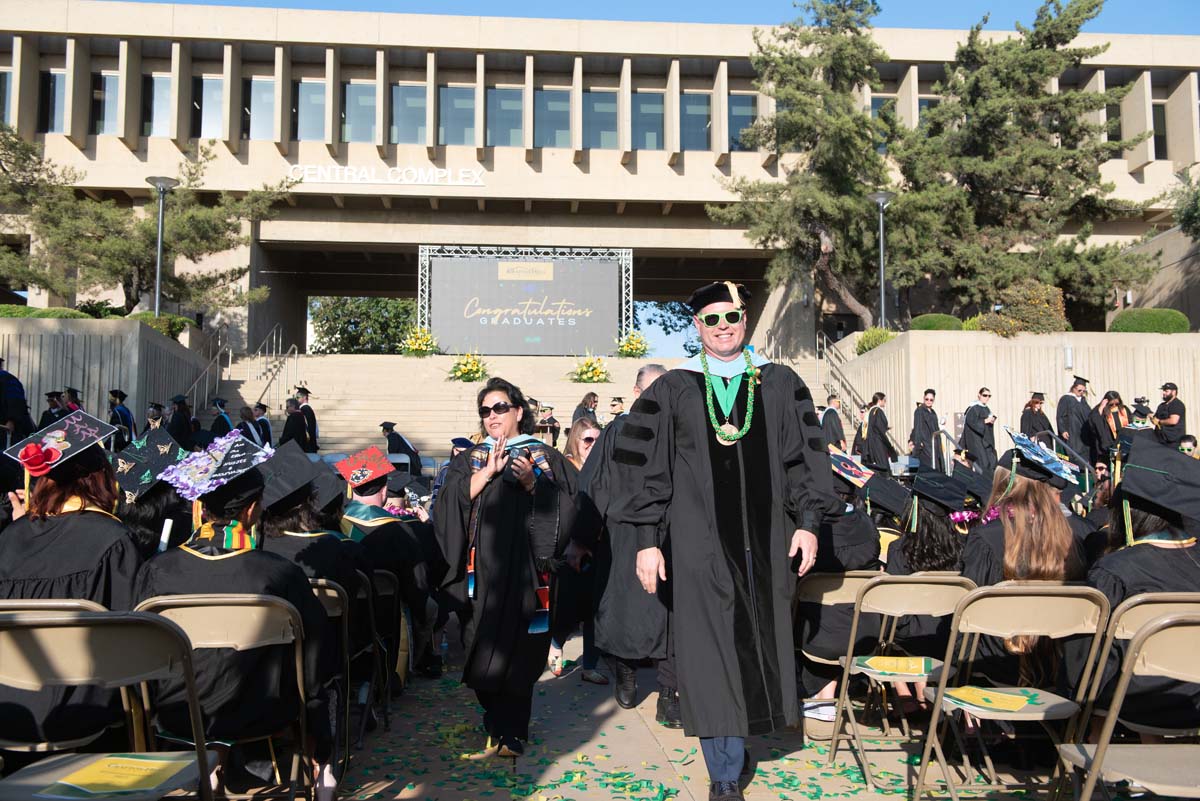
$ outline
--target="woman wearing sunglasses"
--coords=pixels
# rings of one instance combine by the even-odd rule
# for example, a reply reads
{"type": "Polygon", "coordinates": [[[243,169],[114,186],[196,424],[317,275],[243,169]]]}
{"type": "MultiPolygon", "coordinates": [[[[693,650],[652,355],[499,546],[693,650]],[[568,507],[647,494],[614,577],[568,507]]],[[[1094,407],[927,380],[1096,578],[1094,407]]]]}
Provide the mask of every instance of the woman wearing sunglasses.
{"type": "MultiPolygon", "coordinates": [[[[595,575],[588,564],[583,564],[579,573],[572,570],[564,571],[559,575],[555,590],[554,603],[556,609],[548,666],[555,676],[563,675],[563,646],[582,621],[584,643],[581,678],[585,682],[607,686],[609,679],[598,670],[599,652],[594,643],[593,586],[595,575]]],[[[564,451],[565,458],[578,470],[582,470],[601,432],[594,420],[585,417],[577,420],[570,429],[564,451]]]]}
{"type": "Polygon", "coordinates": [[[545,668],[551,639],[549,606],[551,574],[560,559],[574,515],[576,470],[555,450],[531,436],[535,420],[522,390],[500,378],[491,378],[478,394],[477,403],[484,441],[453,459],[433,511],[437,535],[450,568],[443,586],[467,613],[464,683],[474,690],[483,709],[488,741],[476,758],[521,756],[527,739],[534,685],[545,668]]]}

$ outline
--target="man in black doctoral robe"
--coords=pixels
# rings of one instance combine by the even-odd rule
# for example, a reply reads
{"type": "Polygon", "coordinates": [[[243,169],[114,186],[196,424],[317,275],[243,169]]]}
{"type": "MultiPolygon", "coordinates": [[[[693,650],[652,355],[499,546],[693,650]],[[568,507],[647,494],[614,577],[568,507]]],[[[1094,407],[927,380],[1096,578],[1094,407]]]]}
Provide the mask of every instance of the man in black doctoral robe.
{"type": "Polygon", "coordinates": [[[911,453],[923,467],[938,467],[940,461],[937,457],[939,451],[935,438],[941,427],[937,414],[933,407],[936,396],[936,391],[931,388],[925,390],[922,403],[914,409],[913,426],[909,439],[912,446],[911,453]]]}
{"type": "Polygon", "coordinates": [[[316,415],[309,402],[311,396],[309,391],[303,384],[295,387],[299,408],[305,422],[310,446],[304,450],[310,453],[315,453],[319,451],[318,435],[319,431],[316,415]]]}
{"type": "Polygon", "coordinates": [[[827,397],[827,405],[822,414],[820,419],[823,436],[826,445],[832,445],[843,451],[846,450],[845,436],[840,412],[841,402],[840,398],[834,394],[827,397]]]}
{"type": "Polygon", "coordinates": [[[791,369],[773,364],[746,347],[745,288],[725,281],[701,287],[688,301],[704,349],[698,356],[660,378],[637,400],[618,436],[612,459],[614,482],[609,522],[614,539],[629,537],[638,543],[637,571],[644,590],[654,593],[659,580],[671,579],[675,623],[674,637],[683,724],[687,735],[700,737],[711,783],[710,800],[735,801],[743,798],[739,781],[749,777],[745,738],[799,722],[791,609],[797,573],[805,575],[816,561],[818,521],[833,502],[830,463],[809,389],[791,369]],[[661,548],[670,538],[669,564],[661,548]]]}
{"type": "Polygon", "coordinates": [[[1085,458],[1089,455],[1085,436],[1090,409],[1086,400],[1088,380],[1079,376],[1075,376],[1069,392],[1061,397],[1056,412],[1056,422],[1060,437],[1074,450],[1085,458]]]}
{"type": "Polygon", "coordinates": [[[863,435],[862,460],[865,466],[885,472],[890,472],[890,463],[896,458],[897,454],[888,437],[889,424],[885,411],[887,400],[883,393],[877,392],[873,397],[861,427],[863,435]]]}
{"type": "MultiPolygon", "coordinates": [[[[606,528],[612,509],[613,453],[629,414],[621,414],[603,429],[580,473],[576,501],[577,513],[566,557],[573,568],[581,570],[583,554],[590,554],[596,583],[595,645],[611,659],[615,680],[613,685],[616,702],[624,708],[636,707],[637,663],[644,659],[657,660],[659,695],[655,721],[672,728],[681,728],[677,684],[669,639],[669,584],[660,583],[655,594],[646,594],[637,578],[636,567],[638,543],[629,537],[614,537],[614,530],[606,528]]],[[[636,400],[653,382],[666,373],[666,368],[658,364],[648,364],[639,369],[633,392],[636,400]]]]}
{"type": "Polygon", "coordinates": [[[962,445],[976,465],[985,476],[990,476],[996,467],[997,461],[994,433],[995,418],[988,405],[991,395],[991,390],[983,386],[979,391],[977,400],[966,410],[962,440],[962,445]]]}
{"type": "Polygon", "coordinates": [[[316,453],[315,447],[309,440],[309,430],[300,407],[299,401],[290,397],[286,402],[286,415],[284,428],[278,443],[280,446],[289,441],[294,441],[298,443],[303,451],[307,453],[316,453]]]}
{"type": "Polygon", "coordinates": [[[409,473],[414,476],[422,476],[422,466],[419,452],[407,438],[395,431],[395,423],[386,421],[379,424],[387,442],[387,452],[389,456],[395,454],[409,456],[409,473]]]}

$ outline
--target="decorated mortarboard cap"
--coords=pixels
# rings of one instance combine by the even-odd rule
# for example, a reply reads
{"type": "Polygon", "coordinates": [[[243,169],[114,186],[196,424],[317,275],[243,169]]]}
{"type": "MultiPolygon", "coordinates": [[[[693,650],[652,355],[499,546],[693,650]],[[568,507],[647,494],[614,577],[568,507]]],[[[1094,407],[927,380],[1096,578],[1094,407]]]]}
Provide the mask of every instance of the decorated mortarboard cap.
{"type": "Polygon", "coordinates": [[[891,478],[879,473],[874,473],[861,488],[857,488],[857,494],[864,502],[869,504],[872,512],[879,509],[896,516],[902,515],[910,502],[911,494],[903,485],[891,478]]]}
{"type": "Polygon", "coordinates": [[[1031,401],[1045,401],[1045,392],[1033,392],[1031,395],[1031,401]]]}
{"type": "Polygon", "coordinates": [[[962,482],[937,470],[918,471],[914,479],[912,491],[921,499],[930,501],[945,512],[961,512],[978,506],[980,502],[962,482]]]}
{"type": "Polygon", "coordinates": [[[1171,447],[1166,446],[1149,437],[1137,437],[1132,441],[1128,461],[1123,465],[1119,493],[1141,499],[1196,523],[1200,521],[1200,461],[1171,447]]]}
{"type": "Polygon", "coordinates": [[[265,486],[262,503],[264,509],[270,509],[277,505],[290,507],[297,504],[284,502],[292,500],[302,500],[300,491],[306,489],[319,476],[322,469],[320,465],[311,461],[294,440],[279,446],[271,457],[261,464],[259,470],[263,476],[265,486]]]}
{"type": "Polygon", "coordinates": [[[357,488],[376,480],[382,478],[395,471],[394,467],[377,447],[371,446],[335,464],[335,468],[351,487],[357,488]]]}
{"type": "MultiPolygon", "coordinates": [[[[270,458],[274,451],[269,448],[261,448],[243,437],[240,432],[235,430],[213,441],[202,451],[190,454],[185,459],[169,467],[160,475],[161,479],[171,484],[184,499],[194,501],[214,493],[255,468],[270,458]]],[[[261,487],[261,476],[257,479],[261,487]]]]}
{"type": "MultiPolygon", "coordinates": [[[[4,454],[19,462],[31,476],[39,477],[58,469],[116,432],[116,428],[80,410],[65,416],[7,449],[4,454]]],[[[93,472],[85,468],[84,473],[93,472]]]]}
{"type": "Polygon", "coordinates": [[[831,468],[836,477],[852,487],[858,488],[863,486],[873,474],[872,470],[865,468],[838,448],[830,446],[829,449],[831,468]]]}
{"type": "Polygon", "coordinates": [[[473,447],[474,443],[469,439],[465,437],[455,437],[450,442],[451,446],[455,448],[469,449],[473,447]]]}
{"type": "Polygon", "coordinates": [[[109,392],[109,396],[117,401],[122,402],[129,396],[120,389],[111,389],[109,392]]]}
{"type": "Polygon", "coordinates": [[[382,429],[386,430],[390,430],[394,429],[396,424],[394,422],[386,421],[379,424],[382,429]]]}
{"type": "Polygon", "coordinates": [[[345,479],[323,463],[315,463],[320,469],[318,475],[313,481],[314,501],[317,508],[323,510],[336,500],[345,497],[347,483],[345,479]]]}
{"type": "Polygon", "coordinates": [[[1014,447],[1002,455],[997,462],[998,466],[1014,471],[1020,476],[1028,479],[1045,483],[1060,490],[1070,487],[1079,487],[1073,467],[1062,461],[1051,451],[1022,434],[1005,427],[1014,443],[1014,447]]]}
{"type": "Polygon", "coordinates": [[[709,305],[716,303],[732,303],[737,308],[743,308],[750,299],[751,294],[744,285],[727,281],[723,282],[714,282],[696,289],[685,303],[695,314],[699,314],[702,309],[709,305]]]}
{"type": "Polygon", "coordinates": [[[190,452],[185,450],[161,427],[146,432],[144,436],[132,442],[120,452],[108,452],[108,458],[113,467],[117,482],[124,494],[126,503],[132,503],[160,482],[160,475],[168,468],[188,457],[190,452]]]}

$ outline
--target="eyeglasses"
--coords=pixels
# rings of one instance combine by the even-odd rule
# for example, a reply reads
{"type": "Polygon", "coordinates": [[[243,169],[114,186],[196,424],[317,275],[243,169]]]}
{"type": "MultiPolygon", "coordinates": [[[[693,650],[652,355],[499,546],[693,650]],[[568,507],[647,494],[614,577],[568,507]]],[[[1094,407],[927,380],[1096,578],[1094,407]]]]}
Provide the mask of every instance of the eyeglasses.
{"type": "Polygon", "coordinates": [[[480,406],[478,410],[481,419],[485,419],[493,412],[497,415],[502,415],[507,413],[515,407],[511,404],[504,402],[498,402],[491,407],[485,406],[480,406]]]}
{"type": "Polygon", "coordinates": [[[588,436],[582,438],[582,442],[587,445],[593,445],[597,438],[595,437],[588,436]]]}
{"type": "Polygon", "coordinates": [[[986,398],[990,398],[991,397],[991,393],[982,393],[981,392],[980,397],[986,398]]]}
{"type": "Polygon", "coordinates": [[[711,313],[701,316],[700,319],[705,326],[709,328],[713,328],[718,326],[723,318],[728,325],[737,325],[743,319],[743,311],[735,309],[721,313],[711,313]]]}

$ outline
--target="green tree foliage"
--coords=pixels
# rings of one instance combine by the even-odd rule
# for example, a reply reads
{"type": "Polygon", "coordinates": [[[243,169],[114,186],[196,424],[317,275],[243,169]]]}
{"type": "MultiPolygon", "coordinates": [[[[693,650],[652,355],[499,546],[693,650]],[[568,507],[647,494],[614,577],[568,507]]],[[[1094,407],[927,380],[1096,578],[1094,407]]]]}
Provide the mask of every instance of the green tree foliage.
{"type": "Polygon", "coordinates": [[[634,329],[643,331],[651,327],[657,327],[667,334],[686,333],[683,348],[688,355],[695,355],[702,349],[694,327],[692,310],[684,303],[679,301],[634,301],[634,329]]]}
{"type": "Polygon", "coordinates": [[[894,339],[897,335],[893,331],[875,326],[866,329],[860,334],[855,344],[855,349],[856,355],[862,355],[894,339]]]}
{"type": "Polygon", "coordinates": [[[1175,202],[1175,218],[1183,233],[1195,241],[1200,241],[1200,182],[1192,178],[1188,172],[1179,173],[1180,185],[1174,193],[1173,198],[1175,202]]]}
{"type": "Polygon", "coordinates": [[[309,301],[309,313],[316,339],[316,343],[310,343],[310,351],[316,353],[350,353],[395,354],[402,352],[402,342],[407,332],[416,322],[415,302],[411,299],[371,297],[315,297],[309,301]]]}
{"type": "Polygon", "coordinates": [[[1187,316],[1176,309],[1164,308],[1137,308],[1124,310],[1115,315],[1109,329],[1113,332],[1146,333],[1187,333],[1190,329],[1190,323],[1187,316]]]}
{"type": "MultiPolygon", "coordinates": [[[[121,288],[124,296],[123,311],[129,312],[154,289],[157,237],[157,205],[154,201],[141,209],[110,200],[98,201],[80,195],[72,186],[80,176],[45,159],[38,148],[20,139],[12,128],[0,125],[0,209],[22,215],[34,246],[20,251],[0,251],[0,276],[14,286],[38,287],[65,297],[121,288]]],[[[194,157],[181,162],[178,188],[166,196],[163,297],[194,309],[209,310],[262,301],[267,295],[265,287],[244,292],[236,285],[249,271],[248,265],[198,274],[177,274],[171,269],[176,257],[195,261],[249,243],[243,226],[267,219],[292,184],[288,180],[238,195],[222,192],[215,198],[203,191],[205,169],[214,157],[212,150],[203,146],[194,157]]]]}
{"type": "Polygon", "coordinates": [[[888,59],[870,36],[870,20],[880,10],[874,0],[806,0],[800,19],[772,31],[756,33],[757,52],[752,57],[760,90],[776,99],[776,114],[764,116],[741,137],[749,146],[801,154],[798,159],[786,158],[780,166],[784,181],[735,181],[730,185],[742,202],[708,209],[713,220],[747,227],[750,240],[776,252],[767,275],[776,285],[796,276],[805,281],[814,271],[818,280],[858,316],[866,328],[873,322],[872,311],[858,300],[877,288],[876,208],[864,195],[887,181],[884,159],[876,149],[888,126],[864,110],[858,88],[879,83],[874,65],[888,59]]]}
{"type": "Polygon", "coordinates": [[[1113,186],[1101,179],[1100,166],[1141,140],[1106,139],[1096,114],[1117,103],[1129,89],[1121,86],[1099,94],[1068,86],[1052,92],[1052,85],[1062,74],[1104,51],[1107,46],[1071,47],[1082,26],[1099,14],[1104,0],[1046,0],[1039,9],[1032,27],[1019,26],[1015,37],[991,41],[982,33],[985,20],[971,30],[935,91],[945,99],[925,112],[917,129],[901,132],[890,151],[902,174],[900,194],[889,211],[889,245],[893,281],[902,289],[929,278],[946,288],[956,309],[994,301],[1001,289],[1031,278],[1061,288],[1081,319],[1096,321],[1115,291],[1133,285],[1153,272],[1150,258],[1126,253],[1121,246],[1089,247],[1086,242],[1096,222],[1137,215],[1141,206],[1111,198],[1113,186]]]}

